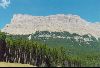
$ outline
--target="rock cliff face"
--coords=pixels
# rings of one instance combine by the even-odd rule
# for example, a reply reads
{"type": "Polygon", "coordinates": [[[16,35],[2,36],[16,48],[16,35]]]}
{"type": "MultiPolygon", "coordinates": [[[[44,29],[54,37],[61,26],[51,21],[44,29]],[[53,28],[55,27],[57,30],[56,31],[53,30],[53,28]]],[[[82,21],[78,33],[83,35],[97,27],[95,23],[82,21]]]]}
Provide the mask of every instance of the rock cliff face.
{"type": "Polygon", "coordinates": [[[37,31],[48,31],[53,32],[57,31],[55,32],[60,32],[67,31],[71,33],[76,33],[80,35],[89,34],[90,34],[96,37],[100,37],[100,23],[90,23],[81,18],[79,17],[81,16],[69,14],[67,15],[61,14],[46,16],[33,16],[29,15],[15,14],[11,20],[11,23],[6,25],[1,31],[4,32],[11,34],[15,34],[14,35],[18,34],[22,35],[21,34],[25,35],[27,34],[31,34],[37,31]]]}

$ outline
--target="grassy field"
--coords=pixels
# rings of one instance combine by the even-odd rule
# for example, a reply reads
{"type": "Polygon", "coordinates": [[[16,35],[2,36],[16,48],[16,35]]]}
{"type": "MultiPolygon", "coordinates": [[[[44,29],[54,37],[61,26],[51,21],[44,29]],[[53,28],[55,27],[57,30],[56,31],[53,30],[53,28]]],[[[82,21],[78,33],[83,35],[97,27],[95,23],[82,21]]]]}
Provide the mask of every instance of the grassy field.
{"type": "Polygon", "coordinates": [[[36,67],[28,64],[22,64],[16,63],[12,63],[0,62],[0,67],[36,67]]]}

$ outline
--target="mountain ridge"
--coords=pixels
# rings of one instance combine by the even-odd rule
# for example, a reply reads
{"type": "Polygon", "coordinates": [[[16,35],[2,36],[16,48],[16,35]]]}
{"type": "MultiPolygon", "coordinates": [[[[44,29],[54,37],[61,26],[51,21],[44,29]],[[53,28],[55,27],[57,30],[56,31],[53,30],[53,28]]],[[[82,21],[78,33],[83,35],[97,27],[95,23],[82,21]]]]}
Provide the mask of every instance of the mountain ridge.
{"type": "Polygon", "coordinates": [[[20,35],[23,34],[23,35],[35,33],[37,31],[45,31],[56,32],[60,32],[67,31],[71,33],[76,33],[80,35],[89,34],[90,34],[96,37],[100,37],[100,28],[99,30],[100,23],[96,22],[98,23],[91,23],[81,18],[81,17],[77,15],[67,14],[69,15],[60,14],[45,16],[34,16],[26,14],[14,14],[12,20],[11,18],[11,23],[6,25],[1,31],[4,32],[11,34],[15,34],[13,35],[20,34],[20,35]]]}

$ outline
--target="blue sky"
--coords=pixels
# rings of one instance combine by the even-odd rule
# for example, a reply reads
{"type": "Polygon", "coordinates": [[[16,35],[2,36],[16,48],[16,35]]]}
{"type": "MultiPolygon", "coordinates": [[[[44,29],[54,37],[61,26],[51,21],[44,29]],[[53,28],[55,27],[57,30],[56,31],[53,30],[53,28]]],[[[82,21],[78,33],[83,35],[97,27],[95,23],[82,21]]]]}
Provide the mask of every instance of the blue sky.
{"type": "Polygon", "coordinates": [[[0,28],[2,28],[6,25],[4,24],[10,23],[11,19],[14,14],[28,14],[36,16],[45,16],[55,14],[73,14],[81,16],[82,18],[88,21],[93,22],[100,22],[100,0],[0,0],[0,28]]]}

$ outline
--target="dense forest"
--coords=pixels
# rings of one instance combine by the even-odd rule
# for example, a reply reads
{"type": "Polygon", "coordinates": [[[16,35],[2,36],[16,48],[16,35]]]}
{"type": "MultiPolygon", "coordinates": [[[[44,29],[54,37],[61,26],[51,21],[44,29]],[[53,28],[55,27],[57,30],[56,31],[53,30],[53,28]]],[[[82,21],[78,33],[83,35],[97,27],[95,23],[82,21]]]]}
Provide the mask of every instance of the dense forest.
{"type": "MultiPolygon", "coordinates": [[[[14,63],[18,63],[34,65],[40,67],[55,67],[59,66],[64,67],[96,67],[100,66],[100,58],[99,60],[100,55],[99,44],[100,44],[99,39],[97,40],[93,37],[91,36],[91,40],[92,38],[93,42],[81,40],[80,38],[77,42],[73,37],[76,36],[80,36],[77,34],[71,34],[67,32],[61,33],[56,33],[58,32],[52,33],[51,33],[44,31],[46,32],[38,32],[32,36],[31,40],[28,39],[29,35],[15,35],[6,35],[5,33],[1,32],[0,33],[0,61],[14,63]],[[40,38],[40,34],[43,35],[45,34],[42,33],[51,34],[51,36],[54,36],[54,37],[49,37],[48,39],[46,34],[44,38],[43,36],[40,38]],[[64,38],[63,37],[66,37],[64,36],[69,37],[69,36],[72,38],[68,39],[64,38]],[[61,35],[60,39],[58,38],[60,34],[60,37],[61,35]],[[86,44],[86,42],[90,43],[88,44],[86,44]],[[38,39],[34,39],[37,38],[38,36],[38,39]],[[63,38],[62,40],[61,37],[63,38]],[[57,36],[56,38],[55,36],[57,36]],[[66,39],[66,43],[65,41],[66,39]],[[72,41],[73,39],[73,42],[72,41]],[[81,44],[78,44],[79,43],[81,44]],[[73,44],[73,47],[72,45],[73,44]],[[79,46],[80,45],[82,46],[79,46]]],[[[90,39],[90,37],[87,35],[81,36],[85,38],[85,37],[90,39]]]]}

